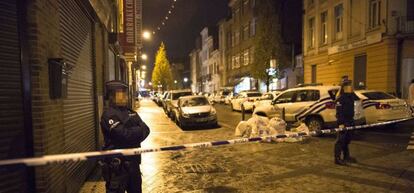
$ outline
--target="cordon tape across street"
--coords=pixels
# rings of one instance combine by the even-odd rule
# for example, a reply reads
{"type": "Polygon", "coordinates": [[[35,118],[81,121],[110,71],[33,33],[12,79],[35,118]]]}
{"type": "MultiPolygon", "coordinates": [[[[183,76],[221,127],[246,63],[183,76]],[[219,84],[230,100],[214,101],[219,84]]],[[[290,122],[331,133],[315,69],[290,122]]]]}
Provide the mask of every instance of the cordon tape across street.
{"type": "Polygon", "coordinates": [[[414,118],[405,118],[407,119],[402,119],[372,124],[361,125],[342,128],[328,129],[318,131],[302,132],[287,134],[281,134],[250,138],[243,138],[221,141],[194,143],[181,145],[160,147],[158,148],[142,148],[120,149],[104,151],[62,154],[52,155],[48,155],[40,157],[15,159],[0,160],[0,166],[11,166],[15,165],[36,166],[40,166],[52,164],[60,164],[70,162],[77,162],[89,160],[98,160],[106,158],[128,156],[152,152],[173,151],[179,151],[189,149],[197,149],[217,146],[258,142],[274,138],[288,138],[304,136],[312,136],[329,133],[333,133],[345,130],[354,130],[378,126],[381,126],[406,121],[414,118]]]}

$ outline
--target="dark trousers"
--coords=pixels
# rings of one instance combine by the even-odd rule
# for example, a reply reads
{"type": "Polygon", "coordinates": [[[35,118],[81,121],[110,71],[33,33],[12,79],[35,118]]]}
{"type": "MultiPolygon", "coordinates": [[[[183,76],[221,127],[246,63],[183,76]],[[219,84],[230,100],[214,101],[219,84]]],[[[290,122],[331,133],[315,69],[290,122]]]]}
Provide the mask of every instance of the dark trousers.
{"type": "Polygon", "coordinates": [[[123,162],[120,167],[119,170],[114,170],[109,171],[110,173],[110,177],[109,179],[105,179],[106,181],[106,193],[124,193],[125,191],[128,193],[141,193],[142,191],[142,181],[141,174],[138,162],[123,162]]]}
{"type": "MultiPolygon", "coordinates": [[[[341,131],[337,133],[337,138],[335,143],[334,152],[335,159],[341,159],[341,154],[343,154],[343,158],[346,159],[350,157],[349,149],[349,145],[351,141],[352,135],[352,131],[341,131]]],[[[352,126],[354,125],[353,121],[349,121],[351,122],[344,123],[345,127],[352,126]]]]}

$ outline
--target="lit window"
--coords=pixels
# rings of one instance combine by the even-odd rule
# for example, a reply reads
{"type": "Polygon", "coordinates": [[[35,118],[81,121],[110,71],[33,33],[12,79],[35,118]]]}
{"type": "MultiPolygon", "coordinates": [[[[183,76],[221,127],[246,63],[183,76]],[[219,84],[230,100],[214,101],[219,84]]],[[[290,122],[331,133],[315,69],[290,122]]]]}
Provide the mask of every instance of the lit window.
{"type": "Polygon", "coordinates": [[[250,57],[249,54],[249,49],[246,49],[244,52],[244,58],[243,56],[244,61],[243,64],[245,65],[249,65],[249,61],[250,57]]]}

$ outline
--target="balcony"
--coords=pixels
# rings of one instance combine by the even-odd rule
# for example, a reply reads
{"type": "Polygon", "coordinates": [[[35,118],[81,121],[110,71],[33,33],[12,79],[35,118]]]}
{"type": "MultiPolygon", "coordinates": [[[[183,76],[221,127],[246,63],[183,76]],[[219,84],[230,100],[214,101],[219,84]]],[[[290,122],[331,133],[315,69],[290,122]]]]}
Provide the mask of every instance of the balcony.
{"type": "Polygon", "coordinates": [[[414,18],[407,19],[407,17],[399,17],[397,20],[398,32],[404,34],[414,34],[414,18]]]}

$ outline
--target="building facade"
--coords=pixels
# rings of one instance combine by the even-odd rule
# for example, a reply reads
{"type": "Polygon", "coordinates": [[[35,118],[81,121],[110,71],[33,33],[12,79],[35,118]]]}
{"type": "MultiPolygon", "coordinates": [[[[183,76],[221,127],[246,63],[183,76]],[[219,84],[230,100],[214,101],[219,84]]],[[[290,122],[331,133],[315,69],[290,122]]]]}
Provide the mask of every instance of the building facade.
{"type": "MultiPolygon", "coordinates": [[[[115,79],[127,81],[129,71],[122,58],[122,50],[118,43],[119,37],[119,7],[125,1],[99,0],[82,1],[78,0],[67,0],[63,1],[53,0],[36,1],[18,0],[3,0],[0,7],[1,33],[0,60],[1,64],[0,71],[0,125],[0,159],[4,159],[39,156],[55,154],[93,151],[99,150],[102,144],[102,136],[99,125],[100,116],[104,109],[104,82],[115,79]]],[[[90,162],[65,163],[33,168],[10,168],[1,172],[0,182],[1,192],[46,192],[76,193],[95,166],[95,162],[90,162]]]]}
{"type": "Polygon", "coordinates": [[[220,54],[218,50],[218,32],[216,27],[206,27],[200,32],[201,42],[201,48],[198,53],[199,60],[200,70],[197,76],[199,77],[199,82],[201,82],[200,87],[200,92],[208,92],[212,93],[219,90],[218,89],[220,86],[220,78],[219,73],[217,69],[219,65],[220,59],[220,54]]]}
{"type": "Polygon", "coordinates": [[[225,71],[226,81],[225,85],[228,87],[233,87],[236,93],[243,90],[253,90],[257,89],[258,81],[252,78],[250,74],[250,64],[252,63],[254,54],[253,39],[256,34],[257,20],[256,22],[255,12],[256,0],[232,0],[228,3],[231,10],[231,18],[220,25],[223,30],[222,36],[225,40],[220,42],[225,44],[222,46],[225,57],[225,71]]]}
{"type": "Polygon", "coordinates": [[[374,89],[405,96],[409,81],[414,78],[414,4],[413,0],[304,0],[303,46],[304,62],[304,83],[338,84],[341,76],[347,75],[354,81],[355,89],[374,89]]]}
{"type": "MultiPolygon", "coordinates": [[[[258,20],[258,7],[262,1],[248,0],[232,0],[228,3],[231,10],[231,18],[219,22],[219,31],[220,43],[219,50],[223,55],[221,60],[224,61],[222,74],[225,87],[233,87],[236,93],[245,90],[258,90],[265,92],[267,88],[264,80],[259,80],[252,77],[250,71],[251,65],[254,60],[254,39],[257,34],[257,30],[260,24],[258,20]]],[[[284,45],[284,49],[289,49],[290,53],[286,57],[291,58],[285,70],[281,69],[283,76],[270,80],[270,89],[279,89],[291,87],[295,85],[299,82],[302,75],[301,69],[296,67],[296,56],[301,54],[302,48],[301,30],[302,22],[302,0],[282,0],[273,2],[279,22],[282,41],[284,45]]]]}

